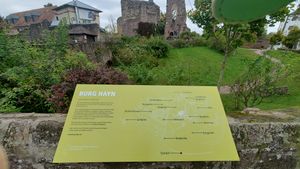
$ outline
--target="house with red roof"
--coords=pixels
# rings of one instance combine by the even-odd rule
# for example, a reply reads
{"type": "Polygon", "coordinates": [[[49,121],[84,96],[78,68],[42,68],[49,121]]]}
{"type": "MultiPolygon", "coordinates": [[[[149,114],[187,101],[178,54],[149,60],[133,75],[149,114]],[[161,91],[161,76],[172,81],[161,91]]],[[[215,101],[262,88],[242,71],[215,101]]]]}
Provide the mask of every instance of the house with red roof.
{"type": "Polygon", "coordinates": [[[24,29],[29,29],[31,25],[39,25],[44,28],[46,28],[50,26],[53,20],[56,15],[56,11],[52,10],[57,6],[49,5],[42,8],[36,9],[20,12],[15,13],[11,14],[6,17],[7,22],[9,23],[20,32],[26,30],[24,29]]]}

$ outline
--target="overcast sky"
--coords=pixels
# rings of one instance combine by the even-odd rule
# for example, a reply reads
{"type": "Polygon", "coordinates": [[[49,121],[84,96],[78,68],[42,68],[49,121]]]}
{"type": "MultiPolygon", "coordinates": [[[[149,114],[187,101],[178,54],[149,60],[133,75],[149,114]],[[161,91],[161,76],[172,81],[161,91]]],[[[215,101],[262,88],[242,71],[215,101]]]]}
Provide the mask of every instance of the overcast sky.
{"type": "MultiPolygon", "coordinates": [[[[58,6],[67,3],[71,1],[69,0],[0,0],[0,16],[6,16],[12,13],[29,10],[32,9],[40,8],[44,5],[48,3],[51,3],[58,6]]],[[[104,27],[110,23],[109,21],[111,17],[112,16],[115,20],[119,17],[121,16],[121,9],[120,0],[81,0],[81,2],[83,2],[87,4],[97,8],[103,11],[101,15],[101,27],[104,27]]],[[[166,0],[155,0],[153,1],[159,5],[162,12],[166,12],[166,0]]],[[[190,21],[188,19],[188,27],[192,30],[200,33],[200,29],[190,21]]],[[[193,4],[194,0],[186,0],[187,11],[193,8],[193,4]]],[[[278,24],[274,28],[270,28],[269,27],[268,32],[276,32],[277,30],[278,24]]]]}

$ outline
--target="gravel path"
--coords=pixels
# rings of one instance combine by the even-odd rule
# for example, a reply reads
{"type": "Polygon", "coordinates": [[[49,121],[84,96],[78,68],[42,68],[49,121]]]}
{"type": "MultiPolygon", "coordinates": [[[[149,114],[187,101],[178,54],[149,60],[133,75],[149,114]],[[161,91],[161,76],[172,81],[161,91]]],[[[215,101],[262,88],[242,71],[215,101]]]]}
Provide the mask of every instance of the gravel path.
{"type": "Polygon", "coordinates": [[[266,58],[271,60],[273,63],[277,63],[282,64],[282,62],[280,60],[266,54],[266,52],[269,50],[255,49],[250,49],[252,50],[258,55],[266,57],[266,58]]]}

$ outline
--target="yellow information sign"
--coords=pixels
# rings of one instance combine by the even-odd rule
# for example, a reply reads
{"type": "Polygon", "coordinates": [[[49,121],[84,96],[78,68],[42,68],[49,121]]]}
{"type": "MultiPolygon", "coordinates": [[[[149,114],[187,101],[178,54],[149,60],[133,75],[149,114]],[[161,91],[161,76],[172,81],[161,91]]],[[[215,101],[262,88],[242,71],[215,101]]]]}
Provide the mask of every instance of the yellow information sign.
{"type": "Polygon", "coordinates": [[[190,87],[168,86],[147,86],[93,85],[78,85],[74,94],[70,109],[54,159],[54,163],[98,162],[152,162],[175,161],[238,161],[239,159],[219,94],[216,87],[190,87]]]}

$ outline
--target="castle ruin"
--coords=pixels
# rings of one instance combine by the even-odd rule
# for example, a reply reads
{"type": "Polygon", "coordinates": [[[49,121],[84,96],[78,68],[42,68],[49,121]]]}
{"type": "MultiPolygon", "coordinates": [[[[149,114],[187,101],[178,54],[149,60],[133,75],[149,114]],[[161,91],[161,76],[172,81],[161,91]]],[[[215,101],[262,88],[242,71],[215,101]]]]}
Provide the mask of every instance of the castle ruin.
{"type": "Polygon", "coordinates": [[[123,35],[128,36],[132,36],[137,35],[137,31],[139,23],[151,23],[156,24],[159,22],[160,18],[160,7],[151,0],[146,1],[136,0],[121,0],[122,16],[123,17],[118,18],[117,25],[118,23],[118,32],[123,35]]]}
{"type": "Polygon", "coordinates": [[[186,17],[187,19],[186,7],[185,0],[167,0],[167,5],[166,20],[165,33],[165,37],[166,39],[175,38],[179,36],[180,34],[181,33],[187,30],[186,17]]]}

